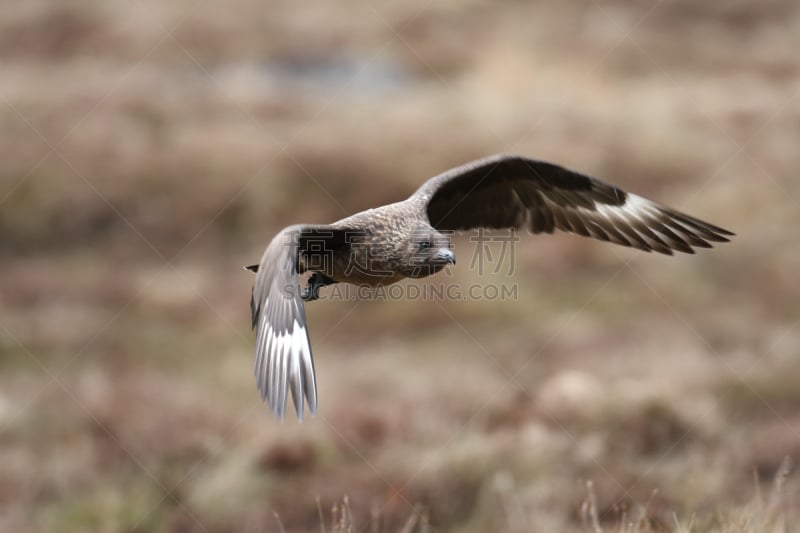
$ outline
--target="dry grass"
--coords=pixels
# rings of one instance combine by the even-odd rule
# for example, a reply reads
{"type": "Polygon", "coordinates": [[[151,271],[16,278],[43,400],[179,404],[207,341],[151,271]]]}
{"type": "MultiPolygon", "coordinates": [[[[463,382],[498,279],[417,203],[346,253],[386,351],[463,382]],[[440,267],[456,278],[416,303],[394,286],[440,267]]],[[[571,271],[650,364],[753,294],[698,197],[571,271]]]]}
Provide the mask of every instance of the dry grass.
{"type": "Polygon", "coordinates": [[[0,530],[7,531],[727,531],[797,531],[797,479],[783,458],[800,459],[798,284],[800,65],[794,44],[800,29],[800,7],[790,0],[706,2],[393,2],[297,3],[285,1],[32,1],[0,4],[0,401],[0,530]],[[320,383],[320,414],[300,425],[273,421],[252,385],[247,273],[243,272],[278,228],[296,222],[326,222],[363,208],[405,197],[427,177],[467,159],[507,150],[559,161],[728,227],[739,234],[733,243],[692,257],[654,257],[569,236],[525,238],[515,250],[514,272],[479,275],[468,268],[471,243],[458,241],[459,267],[439,280],[459,285],[517,284],[519,299],[511,301],[321,302],[307,308],[320,383]]]}

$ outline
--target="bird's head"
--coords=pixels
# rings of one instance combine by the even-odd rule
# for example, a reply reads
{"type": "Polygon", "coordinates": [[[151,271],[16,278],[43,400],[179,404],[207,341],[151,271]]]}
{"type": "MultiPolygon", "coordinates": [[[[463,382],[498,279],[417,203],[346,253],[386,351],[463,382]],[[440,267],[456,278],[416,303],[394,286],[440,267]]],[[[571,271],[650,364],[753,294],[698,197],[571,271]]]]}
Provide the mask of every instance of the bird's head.
{"type": "Polygon", "coordinates": [[[408,251],[406,255],[408,259],[409,277],[421,278],[434,274],[450,264],[455,264],[455,255],[451,247],[450,237],[441,233],[429,226],[416,228],[411,234],[408,244],[408,251]]]}

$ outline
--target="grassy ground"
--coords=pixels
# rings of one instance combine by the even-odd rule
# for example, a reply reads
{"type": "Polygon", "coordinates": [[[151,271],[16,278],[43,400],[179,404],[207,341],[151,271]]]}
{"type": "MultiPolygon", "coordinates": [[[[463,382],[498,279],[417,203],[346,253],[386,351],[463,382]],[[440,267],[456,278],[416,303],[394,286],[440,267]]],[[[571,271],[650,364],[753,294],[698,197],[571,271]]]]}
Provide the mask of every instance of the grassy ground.
{"type": "Polygon", "coordinates": [[[33,1],[0,3],[0,484],[0,531],[564,531],[797,531],[799,484],[789,461],[800,456],[800,288],[800,180],[800,63],[796,51],[800,6],[791,0],[698,2],[688,0],[525,2],[426,2],[142,1],[33,1]],[[275,231],[293,222],[328,222],[357,210],[403,198],[426,178],[454,165],[498,151],[516,152],[566,164],[736,231],[733,243],[689,257],[657,257],[571,236],[523,237],[514,250],[513,271],[479,273],[469,265],[474,243],[458,240],[459,266],[433,283],[515,287],[517,297],[508,300],[322,301],[307,308],[319,380],[320,414],[302,423],[276,423],[258,399],[251,372],[253,342],[247,313],[251,278],[240,266],[254,262],[275,231]]]}

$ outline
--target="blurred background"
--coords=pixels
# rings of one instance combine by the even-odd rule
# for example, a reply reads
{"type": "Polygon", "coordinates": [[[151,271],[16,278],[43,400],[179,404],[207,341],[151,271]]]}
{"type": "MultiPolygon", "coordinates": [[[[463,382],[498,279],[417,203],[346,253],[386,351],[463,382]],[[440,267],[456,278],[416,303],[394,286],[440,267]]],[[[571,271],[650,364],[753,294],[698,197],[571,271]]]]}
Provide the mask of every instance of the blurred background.
{"type": "Polygon", "coordinates": [[[0,529],[4,531],[413,531],[727,530],[797,530],[797,480],[783,459],[800,456],[800,312],[798,305],[800,170],[800,4],[790,0],[698,2],[687,0],[521,2],[453,1],[376,2],[28,0],[0,3],[0,529]],[[306,307],[319,382],[319,415],[303,421],[276,422],[255,391],[248,303],[252,277],[240,267],[257,261],[272,235],[292,222],[325,223],[369,207],[405,198],[427,178],[460,163],[497,152],[514,152],[567,165],[737,232],[733,242],[694,256],[659,257],[565,234],[520,238],[511,274],[469,268],[470,240],[456,241],[459,265],[437,280],[460,285],[514,285],[518,296],[508,301],[320,301],[306,307]]]}

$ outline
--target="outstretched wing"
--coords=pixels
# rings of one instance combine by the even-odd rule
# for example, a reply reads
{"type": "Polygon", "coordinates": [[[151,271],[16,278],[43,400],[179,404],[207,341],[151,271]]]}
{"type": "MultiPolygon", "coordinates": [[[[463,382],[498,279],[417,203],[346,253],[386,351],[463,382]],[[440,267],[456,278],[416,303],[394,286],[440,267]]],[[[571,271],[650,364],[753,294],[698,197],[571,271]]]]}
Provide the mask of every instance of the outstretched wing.
{"type": "Polygon", "coordinates": [[[694,253],[693,247],[711,248],[710,242],[726,242],[733,233],[634,194],[628,193],[612,185],[553,164],[511,155],[497,155],[472,162],[444,173],[429,180],[414,195],[424,202],[430,224],[439,230],[458,230],[482,227],[493,228],[528,228],[535,233],[551,233],[557,229],[640,249],[671,255],[675,251],[694,253]]]}
{"type": "Polygon", "coordinates": [[[257,332],[254,371],[259,391],[275,415],[283,420],[285,412],[287,393],[291,391],[298,419],[302,420],[304,411],[304,399],[308,401],[309,412],[316,414],[317,396],[314,368],[298,274],[304,271],[310,263],[325,265],[327,256],[347,242],[346,231],[326,226],[290,226],[275,236],[267,247],[259,264],[246,267],[256,273],[251,299],[252,324],[257,332]]]}

